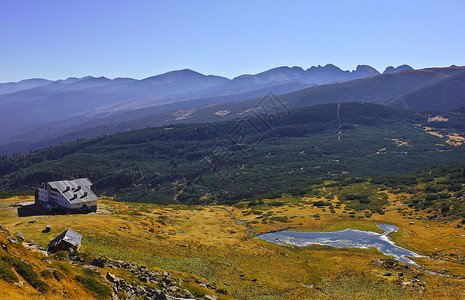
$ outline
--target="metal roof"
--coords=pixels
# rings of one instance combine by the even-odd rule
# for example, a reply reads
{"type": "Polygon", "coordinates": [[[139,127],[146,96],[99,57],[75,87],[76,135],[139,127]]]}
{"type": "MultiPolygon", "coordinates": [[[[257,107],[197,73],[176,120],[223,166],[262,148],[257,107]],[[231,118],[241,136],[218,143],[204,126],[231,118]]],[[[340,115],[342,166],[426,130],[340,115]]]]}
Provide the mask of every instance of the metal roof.
{"type": "Polygon", "coordinates": [[[78,179],[70,180],[47,182],[52,188],[57,190],[61,194],[69,201],[73,204],[98,200],[97,194],[93,193],[90,187],[93,183],[87,178],[82,178],[78,179]]]}
{"type": "Polygon", "coordinates": [[[48,248],[52,247],[57,243],[62,240],[75,246],[77,246],[81,243],[82,237],[82,235],[78,233],[71,229],[68,229],[62,233],[50,242],[48,248]]]}

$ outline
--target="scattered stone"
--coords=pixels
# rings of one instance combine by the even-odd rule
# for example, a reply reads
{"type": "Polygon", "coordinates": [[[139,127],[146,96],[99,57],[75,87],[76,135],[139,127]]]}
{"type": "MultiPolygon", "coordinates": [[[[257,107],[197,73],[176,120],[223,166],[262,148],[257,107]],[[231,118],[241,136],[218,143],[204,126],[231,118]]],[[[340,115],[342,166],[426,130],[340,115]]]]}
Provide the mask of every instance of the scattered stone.
{"type": "Polygon", "coordinates": [[[92,265],[102,268],[104,268],[106,263],[106,258],[105,258],[101,256],[100,257],[94,258],[92,262],[91,263],[92,265]]]}
{"type": "Polygon", "coordinates": [[[462,224],[459,223],[455,226],[458,228],[462,228],[463,227],[462,224]]]}
{"type": "Polygon", "coordinates": [[[408,224],[413,225],[415,224],[415,222],[411,222],[408,224]]]}
{"type": "Polygon", "coordinates": [[[426,228],[429,228],[429,225],[425,225],[426,228]]]}
{"type": "Polygon", "coordinates": [[[10,236],[5,239],[11,244],[19,244],[19,243],[15,237],[11,236],[10,236]]]}
{"type": "Polygon", "coordinates": [[[386,272],[382,274],[384,275],[382,276],[392,276],[392,273],[388,272],[386,272]]]}
{"type": "Polygon", "coordinates": [[[209,300],[217,300],[217,296],[213,295],[206,295],[205,294],[204,299],[209,300]]]}
{"type": "Polygon", "coordinates": [[[106,279],[112,283],[116,281],[116,276],[112,274],[109,272],[107,272],[106,279]]]}
{"type": "Polygon", "coordinates": [[[32,220],[27,223],[32,224],[33,224],[37,222],[36,220],[32,220]]]}

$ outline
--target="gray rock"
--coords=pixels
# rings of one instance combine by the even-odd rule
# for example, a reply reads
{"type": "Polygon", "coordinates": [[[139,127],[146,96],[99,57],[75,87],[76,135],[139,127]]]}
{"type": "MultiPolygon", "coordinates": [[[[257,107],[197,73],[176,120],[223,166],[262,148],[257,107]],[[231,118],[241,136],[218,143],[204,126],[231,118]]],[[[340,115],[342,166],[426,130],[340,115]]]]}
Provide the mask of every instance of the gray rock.
{"type": "Polygon", "coordinates": [[[146,293],[146,292],[145,288],[139,285],[135,288],[137,289],[135,290],[137,295],[140,296],[147,294],[146,293]]]}
{"type": "Polygon", "coordinates": [[[16,232],[15,234],[19,239],[20,241],[24,242],[25,240],[25,239],[22,234],[21,232],[16,232]]]}
{"type": "Polygon", "coordinates": [[[109,272],[107,272],[106,279],[107,279],[112,283],[114,283],[115,282],[117,277],[111,273],[109,272]]]}
{"type": "Polygon", "coordinates": [[[102,268],[104,268],[106,264],[107,259],[105,257],[99,256],[101,257],[96,258],[95,257],[91,263],[92,265],[102,268]]]}
{"type": "Polygon", "coordinates": [[[389,272],[385,272],[384,274],[383,272],[383,276],[391,276],[393,275],[389,272]]]}

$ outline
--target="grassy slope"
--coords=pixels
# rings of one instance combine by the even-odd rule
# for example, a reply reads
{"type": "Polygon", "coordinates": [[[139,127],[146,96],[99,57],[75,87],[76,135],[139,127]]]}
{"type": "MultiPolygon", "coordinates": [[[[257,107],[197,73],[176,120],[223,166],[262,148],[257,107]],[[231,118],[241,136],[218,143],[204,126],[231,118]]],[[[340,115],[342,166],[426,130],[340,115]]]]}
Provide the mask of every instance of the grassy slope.
{"type": "MultiPolygon", "coordinates": [[[[62,299],[65,294],[69,297],[76,299],[95,299],[96,295],[84,288],[74,277],[81,274],[81,269],[55,261],[49,263],[43,260],[43,256],[38,253],[27,249],[22,244],[13,244],[7,241],[7,237],[15,236],[4,228],[0,234],[0,243],[7,246],[7,251],[0,250],[0,261],[22,260],[27,262],[28,265],[32,266],[31,278],[35,278],[45,283],[47,291],[44,293],[36,289],[22,276],[11,266],[7,266],[6,269],[11,271],[16,278],[14,282],[21,282],[21,287],[0,278],[0,297],[3,299],[29,299],[33,297],[37,299],[62,299]],[[62,276],[60,281],[53,277],[49,270],[57,272],[62,276]]],[[[7,219],[1,218],[2,223],[7,219]]],[[[11,227],[13,230],[18,228],[11,227]]]]}
{"type": "Polygon", "coordinates": [[[15,209],[7,206],[16,199],[3,199],[0,216],[5,224],[44,245],[55,235],[70,226],[84,235],[82,251],[103,254],[115,258],[135,261],[149,266],[189,273],[209,279],[236,298],[279,299],[325,298],[337,295],[349,299],[372,298],[406,299],[422,297],[426,299],[449,298],[462,298],[465,281],[461,276],[465,276],[464,229],[455,226],[462,221],[461,209],[454,210],[454,205],[446,212],[441,211],[443,199],[436,200],[434,204],[425,208],[415,206],[413,200],[433,194],[449,193],[455,199],[465,192],[464,188],[454,189],[452,180],[465,183],[465,177],[460,179],[465,165],[448,168],[430,169],[402,177],[359,180],[321,181],[283,191],[280,196],[241,202],[233,206],[200,206],[124,203],[102,199],[99,204],[101,213],[87,215],[16,217],[15,209]],[[391,236],[397,244],[423,255],[434,258],[415,258],[416,262],[428,270],[453,277],[433,275],[418,267],[401,265],[392,267],[372,262],[378,259],[385,260],[389,258],[374,249],[339,249],[322,246],[299,248],[282,247],[252,238],[259,233],[289,228],[302,231],[323,231],[350,228],[378,231],[376,224],[393,224],[401,229],[391,236]],[[247,227],[236,223],[224,209],[228,210],[252,227],[254,234],[247,234],[247,227]],[[363,195],[372,202],[365,205],[347,195],[363,195]],[[44,234],[37,229],[53,222],[52,233],[44,234]],[[320,200],[333,206],[316,205],[320,200]],[[28,224],[29,220],[37,220],[35,225],[28,224]],[[393,276],[382,276],[389,271],[393,276]],[[421,282],[412,284],[417,278],[421,282]],[[426,289],[419,286],[424,282],[426,289]],[[411,282],[405,286],[401,282],[411,282]],[[434,218],[426,217],[435,214],[434,218]]]}
{"type": "Polygon", "coordinates": [[[182,202],[236,201],[313,178],[333,176],[356,176],[367,175],[378,176],[398,174],[433,164],[447,164],[465,161],[465,148],[460,142],[453,145],[447,142],[451,133],[463,133],[464,113],[457,113],[448,122],[428,122],[428,116],[372,104],[349,103],[340,105],[339,117],[337,104],[329,104],[290,111],[286,114],[280,114],[215,124],[196,124],[140,130],[91,140],[69,143],[0,161],[0,186],[5,190],[30,191],[43,181],[86,176],[93,181],[98,192],[113,195],[128,201],[172,201],[175,197],[182,202]],[[339,124],[342,134],[338,140],[339,124]]]}

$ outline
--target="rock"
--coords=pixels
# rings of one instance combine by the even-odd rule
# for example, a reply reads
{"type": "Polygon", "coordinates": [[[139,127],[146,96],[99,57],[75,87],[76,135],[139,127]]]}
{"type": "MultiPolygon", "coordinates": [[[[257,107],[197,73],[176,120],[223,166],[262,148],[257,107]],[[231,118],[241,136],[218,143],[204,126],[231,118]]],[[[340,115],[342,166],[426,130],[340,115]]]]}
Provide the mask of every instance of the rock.
{"type": "Polygon", "coordinates": [[[12,237],[14,236],[10,236],[5,239],[11,244],[19,244],[19,243],[16,238],[12,237]]]}
{"type": "Polygon", "coordinates": [[[455,226],[458,228],[462,228],[463,227],[462,224],[459,223],[455,226]]]}
{"type": "Polygon", "coordinates": [[[401,277],[404,276],[403,272],[399,272],[398,275],[399,276],[401,277]]]}
{"type": "Polygon", "coordinates": [[[383,276],[391,276],[393,275],[389,272],[385,272],[384,274],[383,272],[383,276]]]}
{"type": "Polygon", "coordinates": [[[97,258],[94,258],[92,262],[91,263],[92,265],[102,268],[104,268],[107,260],[103,257],[101,256],[97,258]]]}
{"type": "Polygon", "coordinates": [[[6,252],[8,251],[8,246],[6,244],[2,243],[0,243],[2,250],[6,252]]]}
{"type": "Polygon", "coordinates": [[[111,273],[109,272],[107,272],[106,279],[107,279],[112,283],[114,283],[115,282],[117,277],[111,273]]]}
{"type": "Polygon", "coordinates": [[[213,295],[206,295],[205,294],[204,299],[209,300],[217,300],[217,296],[213,295]]]}
{"type": "Polygon", "coordinates": [[[429,228],[429,226],[427,225],[424,226],[427,228],[429,228]]]}
{"type": "Polygon", "coordinates": [[[142,295],[146,294],[146,291],[144,287],[138,285],[136,288],[136,293],[138,296],[142,296],[142,295]]]}
{"type": "Polygon", "coordinates": [[[27,223],[32,224],[36,223],[36,220],[32,220],[27,223]]]}
{"type": "Polygon", "coordinates": [[[112,291],[111,299],[114,300],[119,300],[120,299],[116,293],[112,291]]]}
{"type": "Polygon", "coordinates": [[[411,222],[408,224],[413,225],[415,224],[415,222],[411,222]]]}

